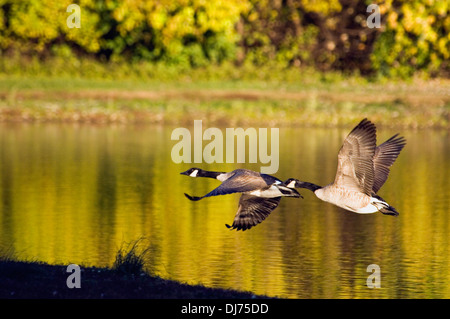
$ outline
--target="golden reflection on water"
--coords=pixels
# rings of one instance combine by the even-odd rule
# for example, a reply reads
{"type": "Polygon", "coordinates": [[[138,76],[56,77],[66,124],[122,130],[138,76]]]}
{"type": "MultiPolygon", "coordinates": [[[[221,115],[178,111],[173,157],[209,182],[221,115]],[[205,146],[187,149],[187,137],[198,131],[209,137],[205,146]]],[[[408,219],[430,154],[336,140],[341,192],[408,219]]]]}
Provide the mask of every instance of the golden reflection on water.
{"type": "MultiPolygon", "coordinates": [[[[148,248],[147,265],[149,270],[164,277],[194,284],[230,288],[289,298],[450,298],[449,237],[450,189],[449,185],[450,155],[449,133],[445,131],[401,132],[409,141],[391,171],[390,178],[378,193],[401,213],[397,218],[380,214],[360,215],[347,212],[318,200],[309,190],[300,190],[305,199],[284,198],[278,208],[261,224],[246,232],[229,231],[223,224],[233,222],[239,195],[221,196],[191,203],[182,194],[203,195],[218,185],[215,180],[191,178],[178,174],[193,165],[212,170],[229,171],[242,166],[257,170],[262,164],[174,164],[169,155],[174,142],[169,139],[173,128],[138,126],[0,125],[0,253],[21,260],[33,260],[62,264],[77,263],[82,265],[111,266],[118,250],[125,244],[141,239],[141,244],[148,248]],[[381,267],[381,289],[370,289],[366,286],[367,268],[372,263],[381,267]]],[[[292,177],[325,185],[334,180],[338,150],[349,129],[330,129],[280,128],[280,168],[276,176],[282,179],[292,177]]],[[[379,143],[398,132],[379,129],[379,143]]]]}

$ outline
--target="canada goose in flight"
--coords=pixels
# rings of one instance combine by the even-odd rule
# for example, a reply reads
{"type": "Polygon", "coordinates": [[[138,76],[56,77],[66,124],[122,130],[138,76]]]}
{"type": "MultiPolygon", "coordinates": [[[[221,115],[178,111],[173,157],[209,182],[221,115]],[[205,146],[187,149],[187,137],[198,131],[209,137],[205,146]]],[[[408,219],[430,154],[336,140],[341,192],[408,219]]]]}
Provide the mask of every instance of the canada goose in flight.
{"type": "Polygon", "coordinates": [[[352,130],[344,141],[338,155],[338,165],[335,179],[333,183],[323,187],[311,183],[290,179],[285,182],[287,187],[306,188],[314,192],[317,197],[322,200],[333,204],[350,211],[362,214],[374,213],[378,211],[384,214],[397,216],[399,214],[394,207],[385,202],[381,197],[376,194],[388,178],[390,168],[397,158],[400,152],[406,144],[405,138],[395,135],[380,145],[376,147],[376,128],[374,124],[365,118],[352,130]]]}
{"type": "Polygon", "coordinates": [[[185,196],[192,201],[197,201],[206,197],[236,193],[242,193],[239,201],[238,210],[236,214],[232,225],[225,224],[228,228],[240,230],[244,231],[262,222],[278,205],[282,197],[302,197],[294,188],[289,188],[279,179],[270,175],[260,173],[245,169],[237,169],[229,173],[221,172],[206,171],[198,168],[192,168],[180,174],[192,177],[204,177],[217,179],[223,183],[206,195],[199,197],[194,197],[185,193],[185,196]]]}

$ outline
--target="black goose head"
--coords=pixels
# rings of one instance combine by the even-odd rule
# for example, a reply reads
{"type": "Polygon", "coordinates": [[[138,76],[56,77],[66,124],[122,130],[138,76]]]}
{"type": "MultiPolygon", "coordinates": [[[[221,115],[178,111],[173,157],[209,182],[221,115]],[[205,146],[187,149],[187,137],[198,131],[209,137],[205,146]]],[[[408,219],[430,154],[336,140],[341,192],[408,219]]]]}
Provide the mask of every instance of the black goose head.
{"type": "Polygon", "coordinates": [[[300,187],[300,183],[302,183],[298,180],[293,178],[290,178],[283,182],[285,183],[283,183],[286,187],[293,188],[298,188],[300,187]]]}
{"type": "Polygon", "coordinates": [[[192,177],[204,177],[216,179],[219,175],[224,174],[223,172],[218,172],[202,170],[202,169],[193,167],[195,168],[191,168],[184,172],[183,172],[179,174],[186,175],[192,177]]]}
{"type": "Polygon", "coordinates": [[[193,177],[197,177],[201,176],[201,173],[204,171],[198,168],[191,168],[184,172],[181,172],[180,174],[189,176],[193,177]],[[200,175],[199,174],[200,172],[200,175]]]}
{"type": "Polygon", "coordinates": [[[293,178],[289,178],[283,183],[287,186],[285,187],[294,188],[303,188],[308,189],[314,192],[322,187],[318,185],[312,183],[306,182],[301,181],[293,178]]]}

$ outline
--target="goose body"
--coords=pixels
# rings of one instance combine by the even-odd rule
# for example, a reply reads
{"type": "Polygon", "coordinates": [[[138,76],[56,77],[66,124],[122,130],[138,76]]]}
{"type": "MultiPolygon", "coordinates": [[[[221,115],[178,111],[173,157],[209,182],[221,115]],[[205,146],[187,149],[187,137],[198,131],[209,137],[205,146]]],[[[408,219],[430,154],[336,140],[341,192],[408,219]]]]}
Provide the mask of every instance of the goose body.
{"type": "Polygon", "coordinates": [[[328,186],[317,190],[314,192],[317,197],[322,200],[333,204],[347,210],[357,213],[363,214],[374,213],[378,211],[380,207],[386,206],[390,206],[385,202],[375,197],[371,196],[361,193],[347,190],[346,188],[328,186]]]}
{"type": "Polygon", "coordinates": [[[180,174],[192,177],[200,177],[213,178],[223,182],[218,187],[205,195],[200,197],[196,197],[185,194],[187,198],[193,201],[197,201],[207,197],[237,193],[242,193],[239,201],[238,210],[236,214],[232,226],[226,225],[229,229],[246,230],[262,222],[278,205],[282,197],[302,197],[293,187],[288,187],[279,179],[270,175],[260,173],[245,169],[238,169],[228,173],[224,172],[220,172],[208,171],[197,168],[192,168],[180,174]]]}
{"type": "Polygon", "coordinates": [[[366,119],[364,119],[352,130],[344,141],[338,155],[338,166],[334,182],[323,187],[319,186],[315,184],[291,179],[286,182],[289,187],[306,188],[312,191],[320,199],[352,212],[363,214],[367,214],[379,212],[389,215],[398,215],[399,213],[383,199],[376,194],[387,179],[391,167],[406,143],[405,139],[397,134],[393,136],[381,145],[376,146],[376,129],[374,124],[366,119]]]}

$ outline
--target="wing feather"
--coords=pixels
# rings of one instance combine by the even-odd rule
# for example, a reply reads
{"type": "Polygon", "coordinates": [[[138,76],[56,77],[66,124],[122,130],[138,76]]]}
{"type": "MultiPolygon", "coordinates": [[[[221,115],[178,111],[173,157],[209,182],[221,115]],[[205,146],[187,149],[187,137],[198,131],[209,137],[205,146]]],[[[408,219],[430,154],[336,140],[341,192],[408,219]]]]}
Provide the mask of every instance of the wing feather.
{"type": "Polygon", "coordinates": [[[375,173],[373,187],[372,191],[376,194],[386,181],[390,172],[390,168],[393,164],[401,151],[406,144],[406,139],[396,134],[376,148],[373,160],[374,164],[374,169],[375,173]]]}
{"type": "Polygon", "coordinates": [[[243,194],[240,199],[239,202],[238,210],[236,214],[232,225],[226,225],[228,228],[240,230],[244,231],[253,227],[264,221],[269,214],[277,207],[280,201],[281,197],[269,198],[264,198],[243,194]]]}
{"type": "Polygon", "coordinates": [[[371,195],[374,179],[374,171],[373,158],[375,153],[376,143],[376,128],[374,124],[365,118],[351,131],[345,140],[338,154],[338,165],[334,185],[356,191],[362,192],[368,195],[371,195]]]}

